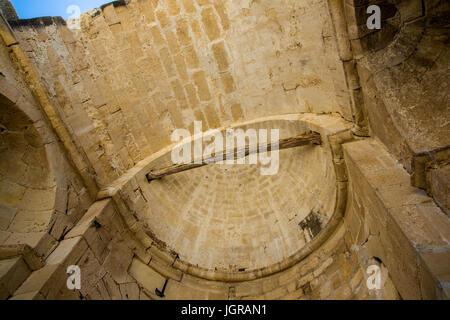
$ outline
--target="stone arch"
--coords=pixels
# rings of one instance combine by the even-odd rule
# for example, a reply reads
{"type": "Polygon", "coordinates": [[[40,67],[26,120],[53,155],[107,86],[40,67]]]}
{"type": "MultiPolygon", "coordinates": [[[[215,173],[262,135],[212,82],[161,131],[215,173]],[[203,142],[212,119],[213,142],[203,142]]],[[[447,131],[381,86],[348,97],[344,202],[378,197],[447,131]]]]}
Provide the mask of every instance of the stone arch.
{"type": "Polygon", "coordinates": [[[137,170],[125,181],[119,181],[120,186],[112,186],[102,191],[97,198],[105,198],[112,197],[130,230],[134,233],[136,239],[143,248],[148,248],[166,263],[185,273],[207,280],[231,282],[238,282],[258,279],[287,269],[297,264],[321,246],[333,233],[341,222],[345,212],[347,195],[347,182],[342,153],[341,144],[352,139],[350,131],[351,124],[334,115],[316,115],[312,114],[300,115],[295,114],[269,117],[236,124],[232,126],[238,128],[279,126],[320,132],[325,143],[321,148],[325,155],[324,160],[332,172],[335,187],[330,194],[333,199],[330,203],[329,219],[314,239],[290,255],[285,257],[279,261],[251,270],[217,270],[196,265],[180,258],[176,251],[148,227],[152,223],[146,223],[141,213],[151,209],[153,201],[149,200],[149,192],[146,174],[157,166],[165,163],[170,160],[170,152],[173,145],[150,157],[138,166],[137,170]]]}
{"type": "Polygon", "coordinates": [[[56,239],[50,235],[52,226],[58,214],[65,213],[67,201],[67,188],[64,170],[62,163],[62,155],[59,151],[51,130],[47,125],[39,110],[22,95],[20,91],[2,79],[0,89],[0,158],[0,181],[1,185],[0,192],[0,230],[2,235],[0,245],[28,245],[34,249],[38,255],[44,258],[52,251],[56,243],[56,239]]]}

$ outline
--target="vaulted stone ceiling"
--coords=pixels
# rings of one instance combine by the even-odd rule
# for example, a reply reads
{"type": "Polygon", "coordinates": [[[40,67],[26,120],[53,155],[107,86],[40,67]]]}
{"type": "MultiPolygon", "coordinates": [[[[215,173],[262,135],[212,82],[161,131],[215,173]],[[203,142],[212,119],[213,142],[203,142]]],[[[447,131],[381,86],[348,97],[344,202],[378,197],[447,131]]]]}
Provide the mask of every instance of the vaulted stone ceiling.
{"type": "Polygon", "coordinates": [[[8,21],[1,19],[0,74],[0,298],[162,299],[155,289],[167,288],[164,297],[208,299],[449,298],[447,283],[450,235],[448,189],[449,151],[448,66],[448,2],[432,0],[381,1],[383,29],[366,30],[366,8],[370,1],[282,0],[143,0],[117,1],[81,15],[80,29],[70,29],[61,18],[16,19],[8,1],[0,0],[8,21]],[[280,151],[280,171],[274,176],[262,176],[257,165],[210,165],[149,182],[145,176],[152,170],[171,165],[172,134],[177,128],[194,132],[194,121],[202,121],[203,130],[238,128],[279,128],[282,139],[310,131],[320,134],[322,145],[311,145],[280,151]],[[69,265],[77,264],[86,275],[79,290],[68,290],[61,276],[69,265]],[[375,264],[383,271],[383,287],[375,292],[366,287],[366,268],[375,264]]]}
{"type": "Polygon", "coordinates": [[[104,187],[146,157],[171,143],[170,138],[172,131],[178,128],[192,128],[194,119],[203,121],[205,130],[241,121],[270,115],[307,112],[320,113],[338,113],[347,119],[351,119],[351,102],[347,91],[343,67],[339,59],[331,22],[325,1],[278,1],[267,1],[201,2],[197,4],[187,0],[184,7],[176,1],[133,1],[126,5],[110,5],[82,16],[80,31],[72,33],[65,28],[49,21],[38,22],[34,28],[19,23],[14,28],[21,41],[32,51],[37,68],[47,85],[54,103],[58,105],[66,122],[95,168],[97,183],[104,187]]]}

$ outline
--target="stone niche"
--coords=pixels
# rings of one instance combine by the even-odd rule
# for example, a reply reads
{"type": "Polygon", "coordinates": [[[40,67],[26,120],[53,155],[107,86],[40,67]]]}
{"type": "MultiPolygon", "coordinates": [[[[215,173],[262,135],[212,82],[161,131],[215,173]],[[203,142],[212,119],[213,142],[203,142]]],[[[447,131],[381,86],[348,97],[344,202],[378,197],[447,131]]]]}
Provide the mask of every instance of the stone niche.
{"type": "MultiPolygon", "coordinates": [[[[279,173],[274,175],[260,175],[260,165],[212,165],[168,177],[158,181],[154,181],[143,188],[144,195],[150,204],[148,210],[137,213],[160,239],[175,249],[185,261],[206,269],[225,271],[240,271],[259,269],[280,262],[293,255],[311,241],[327,224],[334,211],[336,194],[334,173],[330,155],[324,148],[313,146],[306,146],[279,152],[279,173]]],[[[281,135],[294,136],[303,130],[301,123],[282,123],[281,135]]],[[[262,124],[260,128],[277,127],[277,122],[262,124]]],[[[170,158],[170,153],[163,158],[170,158]]]]}
{"type": "Polygon", "coordinates": [[[119,193],[129,210],[136,212],[137,223],[129,227],[135,230],[140,226],[142,234],[146,234],[159,248],[179,257],[177,264],[180,269],[214,279],[256,278],[282,270],[301,260],[324,241],[336,226],[336,221],[342,216],[345,205],[345,181],[328,139],[337,132],[349,129],[349,123],[334,115],[288,115],[258,119],[237,125],[234,129],[280,128],[280,139],[287,138],[310,130],[322,133],[323,146],[307,146],[279,151],[279,174],[265,176],[260,174],[260,165],[236,165],[216,164],[166,177],[148,183],[144,174],[171,164],[171,147],[153,156],[133,178],[121,186],[119,193]]]}
{"type": "Polygon", "coordinates": [[[31,119],[20,110],[6,98],[0,95],[0,230],[4,238],[1,244],[6,245],[12,245],[20,243],[26,243],[32,245],[41,238],[43,232],[45,232],[53,214],[55,200],[56,184],[47,157],[45,146],[31,119]]]}

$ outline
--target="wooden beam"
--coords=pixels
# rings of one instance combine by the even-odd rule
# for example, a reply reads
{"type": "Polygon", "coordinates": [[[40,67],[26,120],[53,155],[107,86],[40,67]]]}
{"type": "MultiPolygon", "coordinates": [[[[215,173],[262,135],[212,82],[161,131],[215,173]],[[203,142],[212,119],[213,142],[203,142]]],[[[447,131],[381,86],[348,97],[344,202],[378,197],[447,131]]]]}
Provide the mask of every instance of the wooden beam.
{"type": "Polygon", "coordinates": [[[258,153],[263,148],[267,148],[263,150],[271,151],[287,149],[293,148],[306,145],[319,145],[322,143],[320,134],[319,133],[311,131],[294,137],[279,140],[278,149],[274,145],[274,149],[270,143],[261,144],[256,148],[251,149],[247,146],[238,150],[237,148],[229,152],[223,152],[205,159],[202,158],[200,163],[193,163],[173,165],[162,169],[154,170],[147,174],[147,178],[149,182],[162,178],[166,176],[189,170],[205,166],[210,164],[217,163],[227,160],[229,158],[234,158],[235,160],[249,156],[251,154],[258,153]]]}

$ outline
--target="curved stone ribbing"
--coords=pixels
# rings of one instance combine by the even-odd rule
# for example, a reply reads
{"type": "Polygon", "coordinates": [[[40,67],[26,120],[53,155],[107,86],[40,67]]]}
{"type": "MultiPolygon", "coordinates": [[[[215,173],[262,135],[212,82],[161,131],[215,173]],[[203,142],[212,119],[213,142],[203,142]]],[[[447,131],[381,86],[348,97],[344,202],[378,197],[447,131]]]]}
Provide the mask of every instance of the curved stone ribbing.
{"type": "Polygon", "coordinates": [[[150,205],[147,211],[138,213],[139,217],[157,237],[173,250],[177,252],[182,260],[205,269],[229,272],[258,269],[280,262],[295,253],[314,238],[327,223],[334,210],[335,194],[335,179],[332,164],[321,147],[308,146],[280,152],[280,164],[279,173],[273,176],[261,176],[260,165],[212,165],[167,177],[153,182],[143,189],[145,197],[150,205]]]}

